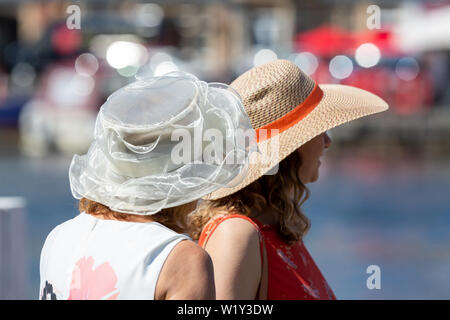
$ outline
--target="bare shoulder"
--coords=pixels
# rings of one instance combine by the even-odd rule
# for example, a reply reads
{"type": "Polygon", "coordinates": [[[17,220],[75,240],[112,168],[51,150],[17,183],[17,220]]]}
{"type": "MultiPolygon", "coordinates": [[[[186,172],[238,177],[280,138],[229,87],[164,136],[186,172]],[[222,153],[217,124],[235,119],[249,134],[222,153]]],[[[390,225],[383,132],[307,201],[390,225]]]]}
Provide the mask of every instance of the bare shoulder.
{"type": "Polygon", "coordinates": [[[213,260],[217,299],[254,299],[258,288],[261,276],[261,258],[258,229],[248,220],[237,217],[233,217],[225,220],[218,225],[207,241],[205,248],[213,260]]]}
{"type": "Polygon", "coordinates": [[[211,261],[210,257],[206,251],[194,242],[189,240],[185,240],[176,245],[169,256],[169,258],[176,266],[178,262],[179,263],[184,265],[177,266],[177,270],[194,269],[198,269],[195,267],[207,266],[211,261]]]}
{"type": "Polygon", "coordinates": [[[220,243],[223,245],[231,245],[236,249],[236,245],[240,247],[253,246],[259,246],[259,236],[258,231],[254,225],[246,219],[238,218],[232,218],[228,219],[219,224],[219,225],[211,236],[207,244],[211,243],[220,243]]]}
{"type": "Polygon", "coordinates": [[[213,267],[211,259],[207,252],[192,241],[188,240],[184,240],[177,244],[167,258],[159,277],[155,296],[159,299],[215,299],[214,278],[213,267]]]}

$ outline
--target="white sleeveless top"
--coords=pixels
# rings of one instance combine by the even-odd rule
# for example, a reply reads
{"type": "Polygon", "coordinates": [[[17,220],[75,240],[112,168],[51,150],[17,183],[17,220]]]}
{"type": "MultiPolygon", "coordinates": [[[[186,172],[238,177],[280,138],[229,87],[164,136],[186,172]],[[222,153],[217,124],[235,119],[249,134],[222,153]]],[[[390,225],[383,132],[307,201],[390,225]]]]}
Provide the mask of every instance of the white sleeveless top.
{"type": "Polygon", "coordinates": [[[156,222],[141,223],[99,219],[85,213],[81,213],[76,217],[61,224],[51,231],[45,242],[41,253],[40,270],[40,299],[154,299],[156,284],[163,265],[171,250],[182,240],[191,240],[187,235],[179,234],[168,228],[156,222]]]}

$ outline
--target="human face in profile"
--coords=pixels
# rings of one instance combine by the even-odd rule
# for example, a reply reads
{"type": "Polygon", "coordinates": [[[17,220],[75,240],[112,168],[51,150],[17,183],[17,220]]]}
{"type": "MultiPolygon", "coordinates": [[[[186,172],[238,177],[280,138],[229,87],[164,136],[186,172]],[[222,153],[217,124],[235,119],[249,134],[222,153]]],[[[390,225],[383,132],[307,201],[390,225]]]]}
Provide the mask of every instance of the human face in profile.
{"type": "Polygon", "coordinates": [[[300,147],[297,151],[301,155],[302,163],[299,169],[299,172],[301,180],[304,184],[317,181],[319,177],[319,168],[321,164],[320,158],[323,154],[324,150],[330,147],[332,141],[326,131],[306,143],[300,147]]]}

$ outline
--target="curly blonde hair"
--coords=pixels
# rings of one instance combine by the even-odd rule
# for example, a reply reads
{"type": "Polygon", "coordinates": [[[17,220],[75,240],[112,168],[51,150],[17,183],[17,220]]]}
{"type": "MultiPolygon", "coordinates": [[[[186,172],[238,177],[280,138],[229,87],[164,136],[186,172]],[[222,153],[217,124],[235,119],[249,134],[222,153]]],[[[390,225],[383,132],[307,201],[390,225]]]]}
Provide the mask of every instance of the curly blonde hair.
{"type": "Polygon", "coordinates": [[[258,213],[267,210],[275,215],[278,233],[286,243],[292,244],[302,239],[306,234],[310,227],[310,221],[303,213],[301,209],[302,204],[309,198],[310,192],[302,182],[299,175],[299,168],[302,162],[299,152],[294,152],[279,163],[279,169],[276,175],[265,175],[246,187],[233,194],[220,199],[202,202],[196,211],[190,215],[190,235],[195,240],[199,238],[202,230],[209,220],[218,215],[236,213],[251,217],[257,218],[258,213]]]}
{"type": "MultiPolygon", "coordinates": [[[[157,213],[149,216],[137,216],[148,222],[154,221],[157,222],[178,233],[188,233],[188,214],[186,213],[186,209],[189,204],[185,204],[176,207],[163,209],[157,213]]],[[[114,211],[102,204],[86,198],[82,198],[79,202],[79,211],[96,216],[100,216],[106,219],[114,219],[122,221],[131,221],[132,217],[136,215],[114,211]]]]}

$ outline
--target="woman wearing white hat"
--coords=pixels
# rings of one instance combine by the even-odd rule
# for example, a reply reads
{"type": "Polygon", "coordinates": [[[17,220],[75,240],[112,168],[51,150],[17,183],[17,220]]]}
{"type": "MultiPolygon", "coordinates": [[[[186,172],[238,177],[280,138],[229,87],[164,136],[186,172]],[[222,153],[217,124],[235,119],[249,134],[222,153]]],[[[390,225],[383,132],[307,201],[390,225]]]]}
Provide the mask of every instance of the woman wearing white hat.
{"type": "Polygon", "coordinates": [[[303,239],[311,224],[300,207],[308,197],[309,192],[305,185],[318,179],[320,162],[319,158],[332,142],[325,131],[352,120],[388,109],[388,105],[380,98],[364,90],[342,85],[318,85],[294,64],[285,60],[278,60],[252,69],[237,78],[231,85],[241,96],[253,127],[256,131],[259,153],[251,154],[248,174],[242,182],[234,188],[217,190],[206,197],[207,201],[192,215],[192,224],[196,227],[192,238],[199,238],[199,244],[207,250],[213,260],[217,299],[336,299],[332,291],[304,245],[303,239]]]}
{"type": "Polygon", "coordinates": [[[251,145],[237,143],[236,132],[252,128],[240,99],[227,85],[204,83],[191,75],[177,72],[162,77],[144,78],[118,90],[110,96],[100,110],[96,120],[95,139],[86,155],[73,157],[69,172],[72,193],[79,201],[80,215],[54,228],[46,239],[41,255],[40,272],[41,276],[40,299],[213,299],[215,295],[212,265],[208,254],[187,237],[187,215],[196,208],[197,199],[220,188],[239,183],[246,171],[251,145]],[[207,161],[204,152],[212,143],[202,138],[211,129],[218,130],[223,140],[213,143],[222,143],[228,147],[215,161],[207,161]],[[224,161],[231,156],[239,156],[242,161],[231,163],[224,161]]]}

